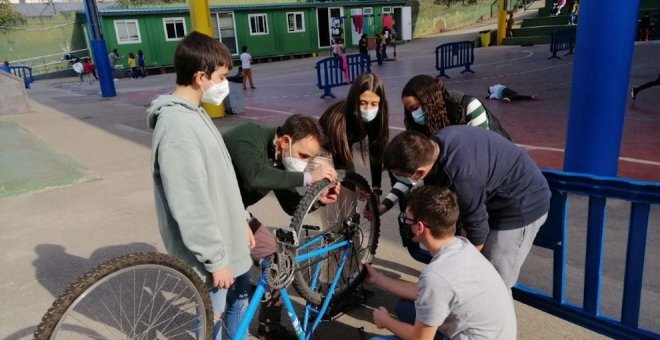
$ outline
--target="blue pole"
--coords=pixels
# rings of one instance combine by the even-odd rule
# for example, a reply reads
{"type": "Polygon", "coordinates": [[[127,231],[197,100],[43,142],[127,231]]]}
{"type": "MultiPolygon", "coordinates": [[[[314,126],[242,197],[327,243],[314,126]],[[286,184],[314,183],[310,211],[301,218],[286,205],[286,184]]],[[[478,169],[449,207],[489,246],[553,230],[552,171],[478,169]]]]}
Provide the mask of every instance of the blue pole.
{"type": "Polygon", "coordinates": [[[637,18],[640,6],[640,0],[630,0],[622,1],[610,0],[592,1],[588,0],[580,2],[579,23],[577,29],[576,51],[574,64],[564,166],[564,170],[606,176],[616,176],[620,150],[634,44],[637,18]]]}
{"type": "Polygon", "coordinates": [[[96,63],[97,74],[99,78],[99,82],[101,90],[102,97],[112,97],[116,96],[116,91],[113,79],[114,77],[110,65],[108,57],[107,48],[103,39],[95,1],[93,0],[84,0],[84,5],[87,21],[88,30],[90,33],[91,47],[93,56],[96,63]]]}

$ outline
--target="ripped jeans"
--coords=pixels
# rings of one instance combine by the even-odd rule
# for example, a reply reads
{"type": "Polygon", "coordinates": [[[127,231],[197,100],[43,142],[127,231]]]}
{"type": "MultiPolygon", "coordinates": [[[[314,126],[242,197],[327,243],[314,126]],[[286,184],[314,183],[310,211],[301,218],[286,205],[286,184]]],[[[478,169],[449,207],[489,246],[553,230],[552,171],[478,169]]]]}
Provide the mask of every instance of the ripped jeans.
{"type": "Polygon", "coordinates": [[[213,336],[212,340],[223,340],[223,334],[228,335],[228,339],[233,339],[238,329],[241,320],[247,309],[249,295],[251,287],[249,272],[236,278],[233,285],[228,289],[222,289],[214,288],[209,291],[213,312],[214,319],[213,336]],[[215,320],[215,316],[219,314],[223,314],[222,320],[215,320]]]}

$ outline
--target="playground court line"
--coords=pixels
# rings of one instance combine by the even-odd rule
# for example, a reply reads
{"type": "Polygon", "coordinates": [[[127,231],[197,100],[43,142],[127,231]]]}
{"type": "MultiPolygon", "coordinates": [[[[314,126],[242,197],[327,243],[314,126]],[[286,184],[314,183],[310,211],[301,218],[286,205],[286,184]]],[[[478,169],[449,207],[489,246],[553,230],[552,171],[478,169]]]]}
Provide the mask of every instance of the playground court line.
{"type": "MultiPolygon", "coordinates": [[[[515,144],[527,150],[536,150],[556,152],[560,153],[564,153],[566,149],[549,147],[531,145],[521,144],[515,144]]],[[[640,164],[656,166],[660,166],[660,162],[647,160],[639,159],[628,157],[619,157],[619,160],[627,162],[640,164]]],[[[246,106],[246,109],[254,110],[259,111],[268,112],[281,114],[289,116],[294,114],[296,114],[292,112],[254,107],[250,106],[246,106]]],[[[265,117],[261,116],[244,116],[244,118],[252,120],[259,120],[265,117]]],[[[405,128],[394,126],[388,127],[392,130],[400,131],[404,131],[405,128]]]]}

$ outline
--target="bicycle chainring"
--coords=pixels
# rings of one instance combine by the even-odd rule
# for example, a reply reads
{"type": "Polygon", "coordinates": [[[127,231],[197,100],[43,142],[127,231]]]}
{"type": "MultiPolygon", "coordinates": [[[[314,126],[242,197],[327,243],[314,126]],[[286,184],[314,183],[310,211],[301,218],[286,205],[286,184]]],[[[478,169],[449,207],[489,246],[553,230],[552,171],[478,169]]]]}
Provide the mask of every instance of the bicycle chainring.
{"type": "Polygon", "coordinates": [[[273,256],[273,258],[266,272],[266,277],[269,287],[276,289],[281,289],[290,285],[294,278],[295,268],[295,258],[294,254],[288,251],[284,251],[280,252],[276,252],[273,256]]]}

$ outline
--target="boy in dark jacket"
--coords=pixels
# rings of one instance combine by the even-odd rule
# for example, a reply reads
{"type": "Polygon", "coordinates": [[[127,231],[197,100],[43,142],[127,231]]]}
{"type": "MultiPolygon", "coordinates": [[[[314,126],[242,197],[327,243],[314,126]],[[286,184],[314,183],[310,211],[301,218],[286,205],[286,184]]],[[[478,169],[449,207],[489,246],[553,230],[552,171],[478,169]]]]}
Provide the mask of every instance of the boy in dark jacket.
{"type": "Polygon", "coordinates": [[[530,250],[536,234],[546,219],[549,208],[550,192],[547,182],[538,167],[525,151],[496,133],[483,129],[461,125],[445,127],[429,138],[419,132],[407,131],[395,137],[386,148],[384,156],[385,167],[401,180],[414,184],[424,179],[424,185],[440,185],[448,187],[457,194],[460,208],[460,221],[467,238],[494,265],[508,287],[512,287],[516,282],[521,267],[530,250]]]}

